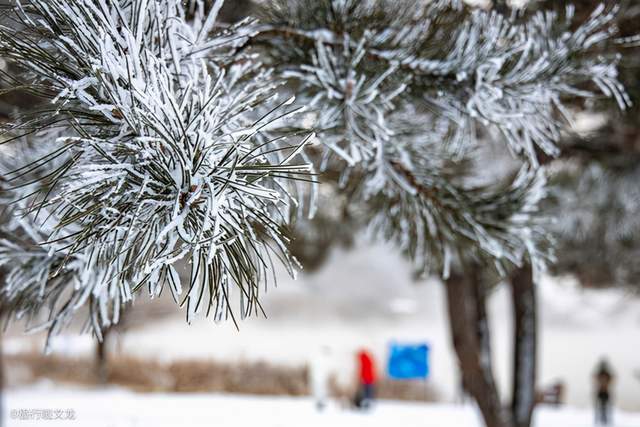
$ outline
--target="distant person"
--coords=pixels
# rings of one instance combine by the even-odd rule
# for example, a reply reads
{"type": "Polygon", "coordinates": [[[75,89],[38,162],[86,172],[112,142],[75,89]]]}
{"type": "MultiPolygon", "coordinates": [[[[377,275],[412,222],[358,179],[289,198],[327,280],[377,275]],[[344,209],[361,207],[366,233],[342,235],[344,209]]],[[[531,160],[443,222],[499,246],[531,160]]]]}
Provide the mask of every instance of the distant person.
{"type": "Polygon", "coordinates": [[[329,395],[330,361],[331,351],[328,346],[323,346],[318,353],[313,359],[309,370],[311,390],[317,410],[322,411],[326,408],[328,401],[329,395]]]}
{"type": "Polygon", "coordinates": [[[375,397],[376,370],[373,356],[367,350],[361,350],[357,355],[359,379],[359,384],[354,403],[357,408],[364,409],[370,408],[375,397]]]}
{"type": "Polygon", "coordinates": [[[611,398],[611,386],[614,380],[613,374],[608,362],[604,358],[599,364],[595,374],[596,396],[595,394],[596,406],[596,425],[606,426],[611,424],[611,409],[612,405],[611,398]]]}

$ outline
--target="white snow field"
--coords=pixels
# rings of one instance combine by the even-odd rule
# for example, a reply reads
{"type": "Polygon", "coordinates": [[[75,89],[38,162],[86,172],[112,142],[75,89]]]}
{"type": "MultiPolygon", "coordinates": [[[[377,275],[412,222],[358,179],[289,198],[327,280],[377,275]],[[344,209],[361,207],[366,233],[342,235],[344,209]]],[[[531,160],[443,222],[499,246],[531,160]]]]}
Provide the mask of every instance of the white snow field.
{"type": "MultiPolygon", "coordinates": [[[[352,380],[354,352],[363,345],[374,350],[382,371],[391,340],[427,341],[432,347],[430,386],[444,402],[455,402],[458,392],[459,379],[451,347],[443,286],[437,281],[412,281],[410,267],[392,247],[360,243],[353,251],[336,250],[323,268],[317,273],[301,276],[295,281],[280,273],[277,288],[269,288],[262,301],[269,319],[254,318],[240,323],[240,332],[230,322],[216,325],[211,320],[201,319],[190,325],[185,324],[184,314],[170,301],[147,302],[148,298],[143,295],[138,300],[144,307],[165,310],[168,316],[149,319],[135,317],[145,310],[132,309],[129,329],[119,337],[113,351],[123,354],[163,361],[187,359],[203,359],[225,361],[265,361],[276,364],[304,365],[315,356],[323,344],[332,347],[332,370],[344,382],[352,380]]],[[[617,408],[640,413],[640,380],[635,376],[640,369],[640,301],[619,290],[602,291],[582,290],[569,280],[553,280],[546,278],[539,284],[540,326],[541,331],[539,384],[546,385],[559,379],[566,383],[565,401],[569,406],[589,411],[592,401],[594,368],[601,357],[607,356],[616,372],[614,388],[617,408]]],[[[491,318],[495,368],[503,395],[508,396],[512,353],[509,291],[503,286],[492,295],[489,308],[491,318]]],[[[54,353],[93,356],[93,343],[89,336],[65,335],[54,340],[54,353]]],[[[5,341],[5,351],[15,354],[24,351],[43,351],[43,335],[25,335],[14,328],[5,341]]],[[[420,411],[436,411],[419,406],[420,411]]]]}
{"type": "MultiPolygon", "coordinates": [[[[310,399],[193,394],[170,395],[160,394],[140,394],[119,390],[108,390],[60,389],[45,387],[9,391],[7,398],[8,419],[6,425],[10,427],[62,426],[87,427],[169,427],[182,426],[197,427],[201,426],[230,427],[391,427],[481,427],[478,416],[473,407],[438,404],[423,404],[382,401],[369,413],[360,413],[333,405],[321,413],[316,411],[310,399]],[[74,411],[74,420],[54,421],[30,420],[20,411],[25,409],[74,411]]],[[[535,427],[587,427],[593,425],[591,412],[586,410],[555,409],[543,407],[536,414],[535,427]]],[[[614,416],[615,423],[612,427],[640,427],[640,414],[633,415],[617,412],[614,416]]]]}

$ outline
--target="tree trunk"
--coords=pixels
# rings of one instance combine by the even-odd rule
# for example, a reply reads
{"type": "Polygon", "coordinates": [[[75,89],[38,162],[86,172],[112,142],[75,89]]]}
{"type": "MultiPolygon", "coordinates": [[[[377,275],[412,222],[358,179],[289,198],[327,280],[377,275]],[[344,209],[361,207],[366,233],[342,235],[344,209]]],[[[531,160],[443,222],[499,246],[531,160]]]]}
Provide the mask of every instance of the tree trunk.
{"type": "Polygon", "coordinates": [[[533,280],[531,267],[527,266],[516,271],[510,281],[514,314],[514,352],[512,408],[514,427],[527,427],[531,425],[532,415],[535,404],[535,393],[537,358],[537,317],[535,286],[533,280]]]}
{"type": "Polygon", "coordinates": [[[490,350],[490,340],[486,310],[486,291],[480,282],[477,266],[464,275],[453,274],[446,282],[448,307],[453,344],[458,360],[464,386],[468,393],[475,399],[481,412],[487,427],[511,427],[510,414],[502,407],[493,374],[490,350]]]}

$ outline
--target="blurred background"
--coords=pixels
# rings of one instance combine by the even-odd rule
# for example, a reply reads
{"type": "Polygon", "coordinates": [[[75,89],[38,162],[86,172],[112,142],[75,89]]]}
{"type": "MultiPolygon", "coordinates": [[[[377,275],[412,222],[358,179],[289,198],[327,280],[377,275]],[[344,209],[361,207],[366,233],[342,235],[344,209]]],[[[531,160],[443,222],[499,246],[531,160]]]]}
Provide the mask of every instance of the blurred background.
{"type": "MultiPolygon", "coordinates": [[[[300,223],[293,250],[305,269],[295,281],[283,271],[276,272],[278,288],[269,288],[261,301],[268,318],[249,318],[236,328],[232,321],[217,324],[202,318],[189,325],[168,294],[156,301],[140,298],[118,326],[107,332],[104,344],[98,344],[92,336],[79,333],[82,324],[52,339],[50,354],[43,353],[46,333],[25,333],[21,322],[11,324],[1,337],[5,392],[5,420],[12,425],[30,425],[10,418],[11,411],[32,408],[74,409],[78,422],[105,422],[97,425],[145,425],[182,420],[212,420],[213,425],[245,425],[271,413],[279,426],[293,425],[304,416],[309,425],[324,425],[333,417],[354,416],[347,410],[356,392],[359,372],[358,353],[364,349],[372,355],[378,378],[377,397],[393,403],[381,403],[370,418],[346,418],[345,425],[384,425],[405,420],[405,425],[479,425],[479,420],[465,395],[452,346],[444,285],[438,279],[420,278],[392,245],[372,244],[361,221],[345,208],[347,202],[330,189],[321,194],[322,208],[313,223],[300,223]],[[426,346],[429,352],[420,362],[427,370],[408,380],[390,374],[392,347],[426,346]],[[314,376],[320,368],[327,377],[330,400],[327,419],[313,406],[314,376]]],[[[558,241],[558,261],[538,282],[539,369],[538,374],[538,398],[544,405],[536,426],[591,426],[595,373],[600,361],[607,359],[614,378],[612,386],[618,426],[640,426],[640,339],[639,250],[640,192],[638,188],[640,149],[640,60],[636,53],[623,62],[624,79],[636,102],[631,110],[621,114],[611,105],[603,105],[595,115],[575,115],[573,132],[566,136],[561,157],[551,163],[553,190],[547,207],[558,241]]],[[[495,371],[500,391],[508,397],[512,381],[513,327],[510,287],[502,283],[491,284],[488,307],[495,371]]],[[[629,35],[640,28],[640,4],[628,0],[618,26],[629,35]]],[[[228,1],[223,13],[229,22],[240,18],[250,11],[249,1],[228,1]]],[[[29,106],[29,97],[0,97],[0,114],[8,117],[15,109],[29,106]]],[[[599,1],[577,1],[578,17],[590,13],[599,1]]],[[[546,1],[540,7],[569,3],[546,1]]]]}
{"type": "MultiPolygon", "coordinates": [[[[333,249],[325,266],[313,274],[303,274],[295,282],[282,271],[278,276],[278,287],[268,290],[263,302],[268,318],[251,318],[241,323],[239,332],[231,321],[218,324],[203,318],[189,326],[169,296],[158,301],[140,298],[123,323],[108,335],[105,351],[106,377],[99,379],[97,344],[91,336],[72,332],[53,338],[51,355],[43,354],[45,334],[24,334],[21,324],[11,328],[4,335],[5,364],[9,389],[48,380],[55,383],[93,385],[101,381],[142,391],[186,392],[209,391],[303,396],[312,393],[307,378],[308,370],[324,345],[330,348],[329,364],[336,396],[346,396],[354,386],[357,376],[355,354],[362,348],[371,349],[384,379],[391,343],[428,343],[430,375],[426,381],[384,381],[380,390],[381,396],[396,399],[423,400],[452,403],[461,400],[460,380],[450,338],[443,285],[437,281],[413,281],[411,267],[389,247],[369,244],[367,239],[359,239],[351,249],[333,249]]],[[[563,403],[578,407],[589,407],[592,400],[594,371],[601,357],[607,357],[616,371],[615,400],[621,409],[640,412],[640,364],[636,348],[640,340],[640,299],[622,290],[583,289],[572,277],[557,278],[545,277],[539,285],[540,323],[540,386],[551,386],[559,382],[564,384],[563,403]]],[[[497,286],[490,298],[489,309],[497,375],[502,389],[508,393],[510,381],[512,323],[507,287],[497,286]]]]}

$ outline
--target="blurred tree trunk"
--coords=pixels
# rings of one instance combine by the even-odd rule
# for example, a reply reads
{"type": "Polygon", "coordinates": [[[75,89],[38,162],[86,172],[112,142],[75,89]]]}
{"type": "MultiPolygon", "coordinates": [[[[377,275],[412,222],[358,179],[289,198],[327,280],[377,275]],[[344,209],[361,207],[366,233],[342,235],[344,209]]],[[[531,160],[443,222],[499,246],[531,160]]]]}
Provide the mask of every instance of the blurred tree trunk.
{"type": "Polygon", "coordinates": [[[512,407],[514,427],[530,427],[535,403],[536,376],[537,366],[537,307],[536,296],[531,267],[528,265],[517,270],[510,280],[514,319],[514,355],[513,374],[512,407]]]}
{"type": "Polygon", "coordinates": [[[446,282],[448,307],[453,343],[461,372],[464,387],[477,403],[487,427],[530,427],[535,403],[535,394],[537,359],[537,309],[535,289],[531,267],[528,265],[517,270],[510,279],[511,294],[514,320],[514,347],[512,403],[509,409],[503,407],[495,382],[492,364],[489,326],[486,309],[487,289],[481,281],[479,268],[473,265],[465,275],[454,274],[446,282]]]}
{"type": "Polygon", "coordinates": [[[456,352],[464,386],[467,391],[477,402],[487,427],[511,427],[510,415],[502,406],[494,378],[491,358],[489,329],[486,308],[486,291],[480,280],[478,267],[473,266],[466,275],[453,274],[445,283],[447,292],[448,309],[454,349],[456,352]]]}

